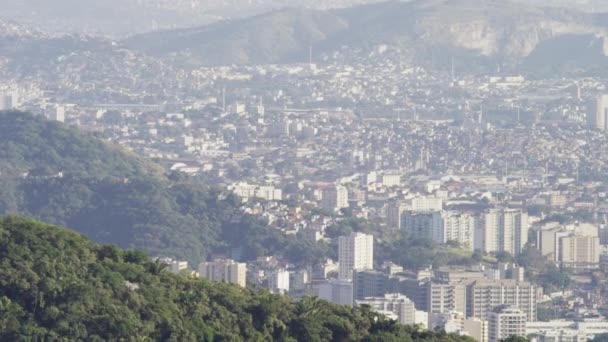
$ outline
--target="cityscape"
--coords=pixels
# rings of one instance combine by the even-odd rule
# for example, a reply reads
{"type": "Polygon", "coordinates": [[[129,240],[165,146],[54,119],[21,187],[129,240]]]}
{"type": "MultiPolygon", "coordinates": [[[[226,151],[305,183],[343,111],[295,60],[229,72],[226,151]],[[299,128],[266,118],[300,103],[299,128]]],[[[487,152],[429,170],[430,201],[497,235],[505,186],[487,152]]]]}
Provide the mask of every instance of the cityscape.
{"type": "MultiPolygon", "coordinates": [[[[52,32],[0,17],[0,46],[12,48],[0,52],[0,112],[41,121],[102,140],[105,145],[159,166],[171,189],[184,182],[217,190],[217,201],[235,201],[235,212],[219,212],[220,204],[205,204],[205,221],[220,220],[223,227],[241,227],[230,233],[237,242],[258,233],[262,240],[247,244],[228,243],[214,233],[191,226],[193,237],[204,240],[209,233],[218,241],[195,252],[183,249],[181,231],[159,222],[168,233],[133,242],[53,219],[53,213],[20,208],[20,194],[11,207],[0,198],[0,213],[24,215],[73,229],[100,243],[145,250],[151,260],[165,265],[171,273],[289,297],[300,302],[312,297],[350,308],[362,307],[420,331],[443,332],[486,342],[504,341],[515,336],[538,342],[571,342],[602,341],[608,338],[608,86],[605,17],[595,17],[593,30],[581,23],[571,34],[562,21],[547,41],[532,49],[526,66],[515,66],[508,57],[474,56],[458,47],[429,49],[425,59],[398,45],[380,41],[328,48],[337,39],[306,44],[281,61],[249,51],[247,59],[235,49],[225,64],[196,60],[196,47],[159,54],[150,52],[178,39],[170,32],[151,37],[110,38],[52,32]],[[553,65],[551,54],[581,46],[579,39],[586,39],[579,59],[553,65]],[[149,39],[162,41],[155,47],[137,48],[149,39]],[[600,44],[601,58],[588,52],[594,44],[600,44]],[[559,29],[572,36],[556,42],[559,29]]],[[[1,155],[0,182],[22,184],[78,183],[81,178],[67,163],[15,170],[8,166],[12,150],[1,155]]],[[[321,1],[300,11],[328,11],[331,15],[361,8],[360,1],[335,5],[321,1]]],[[[570,7],[543,9],[582,19],[604,9],[592,8],[570,15],[570,7]]],[[[191,1],[191,6],[166,2],[179,8],[225,8],[214,2],[191,1]]],[[[125,221],[130,233],[152,223],[125,221]]],[[[204,43],[211,59],[225,47],[204,43]]],[[[526,12],[525,6],[562,6],[542,2],[534,5],[516,4],[512,10],[526,12]]],[[[432,6],[415,1],[386,3],[392,6],[432,6]]],[[[81,204],[66,200],[57,205],[67,211],[81,204]]],[[[431,1],[438,8],[461,5],[447,1],[431,1]]],[[[107,161],[98,155],[84,153],[97,165],[107,161]]],[[[117,176],[114,184],[130,184],[134,179],[117,176]]],[[[125,277],[127,286],[139,292],[141,286],[125,277]]],[[[238,25],[236,19],[209,25],[238,25]]],[[[284,6],[265,2],[256,9],[284,6]]],[[[222,39],[242,39],[230,31],[222,39]]],[[[71,146],[61,146],[59,154],[75,150],[71,146]]],[[[0,283],[0,299],[9,292],[0,283]]],[[[485,6],[495,6],[491,0],[478,0],[485,6]]],[[[175,202],[186,207],[178,193],[175,202]]],[[[46,139],[45,131],[35,135],[46,139]]]]}

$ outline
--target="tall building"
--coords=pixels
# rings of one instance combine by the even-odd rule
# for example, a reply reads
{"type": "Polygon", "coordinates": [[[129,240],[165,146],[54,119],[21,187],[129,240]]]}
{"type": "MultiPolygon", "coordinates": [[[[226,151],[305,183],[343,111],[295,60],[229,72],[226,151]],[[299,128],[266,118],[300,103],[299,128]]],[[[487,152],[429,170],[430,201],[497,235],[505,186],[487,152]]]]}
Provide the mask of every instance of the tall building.
{"type": "Polygon", "coordinates": [[[433,282],[427,282],[427,309],[429,313],[437,313],[460,312],[466,315],[467,311],[467,289],[466,282],[437,283],[433,282]]]}
{"type": "Polygon", "coordinates": [[[418,239],[426,239],[441,242],[443,242],[444,233],[443,228],[443,221],[441,212],[437,211],[405,211],[402,215],[402,229],[404,229],[410,237],[418,239]]]}
{"type": "MultiPolygon", "coordinates": [[[[593,234],[593,232],[579,232],[567,229],[561,226],[555,226],[544,229],[540,229],[537,233],[537,247],[542,255],[566,268],[585,269],[599,268],[601,253],[601,241],[602,237],[597,235],[583,235],[586,234],[593,234]]],[[[603,230],[599,228],[598,233],[603,230]]]]}
{"type": "Polygon", "coordinates": [[[211,281],[226,282],[238,285],[242,287],[246,287],[246,278],[247,268],[246,263],[239,263],[230,259],[218,259],[211,262],[203,262],[199,264],[198,269],[199,275],[204,278],[211,280],[211,281]]]}
{"type": "Polygon", "coordinates": [[[490,209],[484,213],[482,228],[477,230],[478,234],[475,239],[479,240],[476,244],[483,251],[488,253],[507,252],[514,256],[520,254],[528,240],[528,218],[526,213],[518,209],[490,209]]]}
{"type": "Polygon", "coordinates": [[[464,321],[464,334],[473,338],[479,342],[488,342],[488,321],[482,320],[475,318],[469,318],[464,321]]]}
{"type": "Polygon", "coordinates": [[[520,282],[513,280],[490,281],[488,280],[478,280],[469,285],[467,291],[467,316],[487,320],[491,312],[497,307],[503,305],[513,306],[524,312],[528,321],[535,321],[537,314],[536,308],[537,304],[537,288],[533,285],[527,282],[520,282]]]}
{"type": "Polygon", "coordinates": [[[526,324],[527,318],[525,313],[521,310],[517,308],[508,306],[499,306],[491,311],[488,316],[488,342],[497,342],[503,339],[513,336],[526,336],[526,324]]]}
{"type": "Polygon", "coordinates": [[[403,294],[413,301],[418,310],[428,311],[428,292],[430,280],[427,278],[423,280],[413,279],[406,276],[385,273],[373,270],[355,271],[353,277],[354,296],[355,300],[361,300],[370,297],[382,297],[389,293],[399,293],[403,294]]]}
{"type": "Polygon", "coordinates": [[[397,229],[401,228],[402,224],[402,215],[406,210],[407,206],[402,203],[392,203],[387,206],[387,223],[388,227],[397,229]]]}
{"type": "Polygon", "coordinates": [[[386,315],[395,319],[400,323],[406,325],[411,325],[416,324],[416,309],[414,303],[407,297],[401,294],[392,293],[390,294],[386,294],[381,297],[369,297],[362,300],[358,300],[355,302],[359,305],[363,304],[368,305],[375,311],[386,315]]]}
{"type": "Polygon", "coordinates": [[[568,268],[587,269],[598,268],[600,263],[601,248],[600,247],[600,238],[597,236],[589,236],[572,235],[559,238],[559,253],[560,257],[559,261],[563,267],[568,268]]]}
{"type": "Polygon", "coordinates": [[[608,95],[599,95],[595,100],[595,104],[590,106],[590,110],[587,117],[588,127],[601,130],[607,130],[608,118],[608,95]]]}
{"type": "Polygon", "coordinates": [[[333,186],[333,187],[322,188],[321,202],[321,206],[325,211],[333,212],[345,208],[349,208],[348,195],[348,191],[346,187],[340,186],[333,186]]]}
{"type": "Polygon", "coordinates": [[[58,105],[53,109],[51,110],[51,114],[49,119],[60,122],[65,122],[65,107],[58,105]]]}
{"type": "Polygon", "coordinates": [[[541,254],[550,260],[557,262],[561,259],[559,246],[560,240],[563,237],[569,236],[571,233],[565,230],[560,226],[556,226],[552,227],[549,227],[545,229],[541,229],[537,231],[537,248],[540,250],[541,254]]]}
{"type": "Polygon", "coordinates": [[[457,241],[462,247],[470,250],[474,250],[474,239],[476,227],[479,223],[479,219],[475,216],[467,213],[451,212],[446,212],[442,215],[443,223],[443,235],[441,243],[445,243],[449,241],[457,241]]]}
{"type": "Polygon", "coordinates": [[[353,276],[353,271],[366,270],[373,269],[373,254],[374,246],[373,236],[361,233],[353,233],[348,236],[343,236],[339,237],[339,278],[342,280],[352,280],[353,276]]]}
{"type": "Polygon", "coordinates": [[[391,285],[391,275],[379,271],[371,270],[367,270],[365,271],[354,271],[353,274],[354,298],[357,300],[361,300],[370,297],[381,297],[388,293],[392,292],[393,287],[391,285]]]}
{"type": "Polygon", "coordinates": [[[340,305],[344,305],[353,306],[354,302],[353,291],[353,282],[345,280],[330,279],[317,284],[313,285],[316,295],[321,299],[329,301],[340,305]]]}
{"type": "Polygon", "coordinates": [[[271,292],[277,294],[284,294],[288,292],[290,288],[290,272],[284,269],[280,269],[269,273],[268,278],[268,287],[271,292]]]}

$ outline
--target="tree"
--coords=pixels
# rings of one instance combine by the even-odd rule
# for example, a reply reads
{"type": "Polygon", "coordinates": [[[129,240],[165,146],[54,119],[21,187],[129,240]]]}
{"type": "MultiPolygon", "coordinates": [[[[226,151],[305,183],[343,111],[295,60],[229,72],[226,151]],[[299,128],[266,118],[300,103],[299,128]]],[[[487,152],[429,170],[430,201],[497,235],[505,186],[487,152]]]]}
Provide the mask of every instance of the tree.
{"type": "Polygon", "coordinates": [[[371,311],[369,307],[354,308],[337,305],[309,296],[296,303],[288,297],[273,295],[266,291],[257,292],[226,283],[214,283],[188,276],[161,271],[165,268],[159,260],[151,261],[139,252],[122,250],[115,247],[94,244],[83,236],[67,230],[20,217],[0,219],[0,328],[0,340],[82,340],[93,341],[116,340],[195,341],[403,341],[469,342],[468,338],[433,332],[423,332],[397,323],[371,311]]]}
{"type": "Polygon", "coordinates": [[[508,252],[504,251],[500,251],[496,253],[496,257],[498,261],[499,262],[504,263],[513,262],[514,260],[513,256],[508,252]]]}

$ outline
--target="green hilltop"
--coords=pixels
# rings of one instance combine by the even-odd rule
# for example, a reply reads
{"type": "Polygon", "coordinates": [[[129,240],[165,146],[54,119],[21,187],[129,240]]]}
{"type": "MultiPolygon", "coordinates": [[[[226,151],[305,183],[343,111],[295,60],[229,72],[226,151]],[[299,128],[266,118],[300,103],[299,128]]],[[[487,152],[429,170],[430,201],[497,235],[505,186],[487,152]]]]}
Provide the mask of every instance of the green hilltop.
{"type": "Polygon", "coordinates": [[[264,291],[258,292],[223,283],[212,283],[192,277],[170,273],[157,261],[151,261],[144,253],[137,251],[125,251],[113,246],[96,245],[80,234],[23,217],[10,216],[0,220],[0,341],[31,340],[76,340],[99,341],[109,340],[184,341],[473,341],[469,338],[437,332],[422,332],[413,327],[406,327],[373,312],[367,307],[353,308],[335,305],[313,298],[295,302],[283,296],[276,296],[264,291]]]}
{"type": "Polygon", "coordinates": [[[153,255],[170,256],[198,263],[212,253],[223,253],[238,249],[243,258],[254,258],[284,246],[283,236],[259,220],[241,213],[239,200],[234,196],[222,194],[220,190],[177,177],[173,179],[164,175],[161,167],[94,136],[42,118],[19,112],[0,112],[0,214],[21,214],[81,232],[97,243],[113,244],[125,248],[137,248],[153,255]]]}

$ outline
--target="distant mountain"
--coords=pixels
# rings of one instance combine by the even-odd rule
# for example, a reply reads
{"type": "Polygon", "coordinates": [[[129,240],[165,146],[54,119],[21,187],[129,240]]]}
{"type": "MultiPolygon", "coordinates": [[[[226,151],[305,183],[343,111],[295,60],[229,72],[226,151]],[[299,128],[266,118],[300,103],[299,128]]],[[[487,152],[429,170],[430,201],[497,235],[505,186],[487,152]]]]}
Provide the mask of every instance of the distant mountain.
{"type": "MultiPolygon", "coordinates": [[[[176,69],[156,58],[126,48],[120,44],[107,38],[82,35],[56,35],[46,33],[7,21],[0,20],[0,78],[11,80],[32,80],[44,88],[60,88],[73,97],[63,100],[81,103],[86,100],[96,103],[129,103],[129,93],[141,90],[141,87],[163,89],[177,89],[176,69]],[[109,79],[113,86],[108,88],[103,92],[95,91],[100,83],[107,84],[109,79]]],[[[163,91],[159,91],[156,96],[162,96],[163,91]]]]}
{"type": "Polygon", "coordinates": [[[235,21],[228,21],[199,28],[152,33],[135,37],[126,41],[126,46],[136,50],[140,50],[155,56],[175,56],[177,60],[186,65],[193,66],[208,64],[236,64],[277,63],[290,60],[301,60],[308,57],[309,46],[317,45],[348,29],[348,22],[332,13],[302,9],[286,9],[254,17],[235,21]]]}
{"type": "Polygon", "coordinates": [[[566,35],[606,35],[606,26],[601,24],[594,15],[573,10],[550,8],[539,8],[507,1],[483,0],[419,0],[410,2],[392,1],[324,12],[292,9],[273,12],[251,18],[228,21],[198,28],[154,33],[136,36],[125,41],[126,46],[157,56],[170,59],[189,66],[206,65],[306,61],[308,57],[307,51],[311,45],[316,53],[333,52],[344,46],[354,49],[370,49],[381,44],[387,44],[399,48],[407,56],[427,61],[433,58],[446,60],[453,56],[489,62],[493,65],[502,63],[514,65],[522,61],[535,50],[540,43],[566,35]]]}
{"type": "Polygon", "coordinates": [[[134,155],[91,135],[80,133],[73,129],[26,113],[14,112],[0,112],[0,215],[12,213],[27,215],[51,223],[65,226],[80,232],[99,243],[114,244],[126,248],[140,248],[152,254],[177,257],[195,262],[203,260],[211,253],[229,254],[236,249],[243,258],[252,258],[269,253],[281,253],[286,246],[280,233],[257,219],[241,213],[238,199],[215,189],[183,179],[165,176],[159,166],[134,155]]]}
{"type": "Polygon", "coordinates": [[[297,6],[314,9],[323,9],[349,6],[378,0],[186,0],[54,0],[0,0],[0,19],[11,19],[47,31],[57,33],[89,34],[116,37],[126,36],[155,30],[187,27],[201,25],[229,18],[240,18],[276,9],[297,6]]]}

